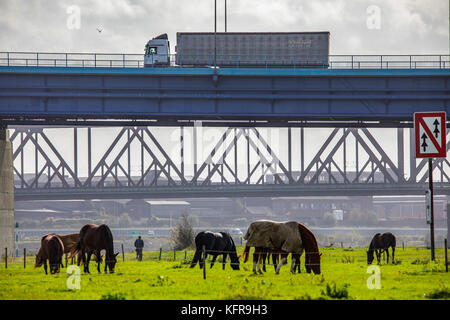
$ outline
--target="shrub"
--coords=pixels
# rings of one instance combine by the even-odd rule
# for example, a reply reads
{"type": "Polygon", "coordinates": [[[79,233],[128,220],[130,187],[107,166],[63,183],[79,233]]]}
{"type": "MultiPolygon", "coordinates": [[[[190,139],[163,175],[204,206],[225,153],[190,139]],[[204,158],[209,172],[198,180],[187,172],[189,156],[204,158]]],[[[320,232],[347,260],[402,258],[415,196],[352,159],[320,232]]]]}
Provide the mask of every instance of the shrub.
{"type": "Polygon", "coordinates": [[[110,294],[112,293],[108,293],[104,295],[99,299],[101,300],[126,300],[126,295],[122,293],[118,293],[110,294]]]}
{"type": "Polygon", "coordinates": [[[190,220],[186,214],[182,214],[179,219],[177,226],[171,230],[171,235],[170,237],[172,245],[175,250],[182,250],[189,247],[193,245],[195,237],[194,229],[190,220]]]}
{"type": "Polygon", "coordinates": [[[327,297],[338,299],[347,299],[349,296],[347,287],[350,285],[346,283],[342,285],[344,286],[337,287],[336,283],[331,284],[327,283],[325,292],[322,289],[322,295],[329,296],[327,297]]]}
{"type": "Polygon", "coordinates": [[[450,289],[446,286],[444,285],[440,287],[442,288],[435,289],[429,293],[425,295],[427,298],[432,299],[449,299],[450,297],[450,289]]]}

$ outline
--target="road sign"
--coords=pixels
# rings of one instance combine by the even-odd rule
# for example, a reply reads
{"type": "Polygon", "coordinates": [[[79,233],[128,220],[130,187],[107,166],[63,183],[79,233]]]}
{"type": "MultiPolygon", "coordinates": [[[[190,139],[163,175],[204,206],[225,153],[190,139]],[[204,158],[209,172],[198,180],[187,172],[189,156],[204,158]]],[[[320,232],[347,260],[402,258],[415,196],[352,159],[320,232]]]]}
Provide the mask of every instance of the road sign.
{"type": "Polygon", "coordinates": [[[415,134],[416,154],[416,158],[446,158],[446,112],[421,112],[419,113],[414,113],[414,126],[415,134]]]}

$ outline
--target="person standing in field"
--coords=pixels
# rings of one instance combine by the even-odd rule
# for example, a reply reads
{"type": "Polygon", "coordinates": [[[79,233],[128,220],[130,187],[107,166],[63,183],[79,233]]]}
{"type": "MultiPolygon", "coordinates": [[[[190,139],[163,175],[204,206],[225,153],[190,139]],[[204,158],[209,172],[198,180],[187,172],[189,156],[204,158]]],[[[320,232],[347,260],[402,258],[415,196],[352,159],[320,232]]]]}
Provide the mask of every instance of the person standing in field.
{"type": "Polygon", "coordinates": [[[138,239],[135,240],[134,245],[136,247],[137,259],[138,261],[142,261],[142,253],[144,245],[144,241],[141,238],[141,236],[138,236],[138,239]]]}

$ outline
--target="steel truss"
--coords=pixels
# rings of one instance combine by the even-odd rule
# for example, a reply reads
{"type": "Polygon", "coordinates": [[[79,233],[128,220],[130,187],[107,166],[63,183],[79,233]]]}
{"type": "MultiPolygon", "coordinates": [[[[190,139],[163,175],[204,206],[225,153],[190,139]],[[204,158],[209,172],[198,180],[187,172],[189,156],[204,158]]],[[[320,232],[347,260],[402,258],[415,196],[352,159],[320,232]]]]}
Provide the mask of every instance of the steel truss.
{"type": "MultiPolygon", "coordinates": [[[[353,195],[359,190],[362,194],[423,194],[428,177],[425,160],[417,160],[410,150],[414,150],[414,141],[410,129],[396,128],[395,152],[385,150],[380,140],[367,128],[334,128],[311,153],[312,135],[307,128],[281,128],[276,139],[261,131],[269,129],[250,127],[234,127],[222,128],[210,137],[207,131],[206,136],[212,144],[204,143],[206,127],[173,127],[171,139],[168,143],[166,135],[158,135],[156,127],[122,127],[98,159],[94,160],[94,141],[99,139],[93,129],[76,127],[64,130],[72,132],[72,140],[68,134],[65,140],[64,147],[42,127],[15,127],[11,136],[13,147],[16,199],[55,198],[62,194],[67,198],[162,197],[225,195],[250,196],[264,195],[341,194],[353,195]],[[409,134],[409,145],[403,142],[409,134]]],[[[450,164],[448,159],[436,159],[433,164],[437,193],[450,194],[447,190],[450,185],[449,170],[450,164]]]]}

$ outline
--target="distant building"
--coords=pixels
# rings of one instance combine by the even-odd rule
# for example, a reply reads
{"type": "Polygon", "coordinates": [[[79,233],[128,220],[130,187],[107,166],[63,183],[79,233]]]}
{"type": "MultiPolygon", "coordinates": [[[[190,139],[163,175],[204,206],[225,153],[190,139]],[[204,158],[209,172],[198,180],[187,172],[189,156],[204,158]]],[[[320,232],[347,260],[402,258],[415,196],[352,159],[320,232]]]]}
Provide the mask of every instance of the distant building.
{"type": "MultiPolygon", "coordinates": [[[[426,219],[425,195],[421,196],[379,196],[373,197],[373,205],[379,219],[393,220],[394,219],[398,220],[405,219],[419,219],[425,221],[426,219]]],[[[434,219],[439,220],[446,219],[446,212],[447,196],[434,196],[434,219]]]]}

